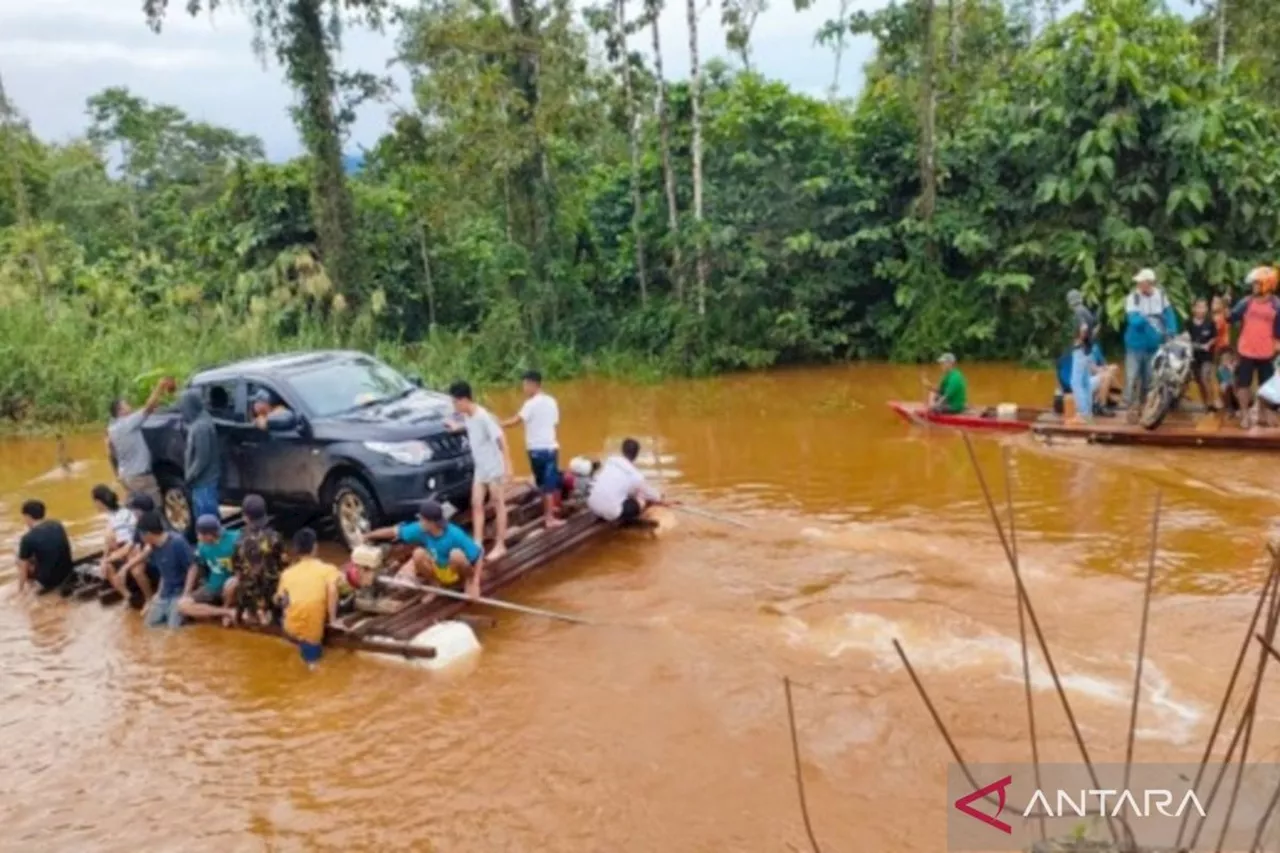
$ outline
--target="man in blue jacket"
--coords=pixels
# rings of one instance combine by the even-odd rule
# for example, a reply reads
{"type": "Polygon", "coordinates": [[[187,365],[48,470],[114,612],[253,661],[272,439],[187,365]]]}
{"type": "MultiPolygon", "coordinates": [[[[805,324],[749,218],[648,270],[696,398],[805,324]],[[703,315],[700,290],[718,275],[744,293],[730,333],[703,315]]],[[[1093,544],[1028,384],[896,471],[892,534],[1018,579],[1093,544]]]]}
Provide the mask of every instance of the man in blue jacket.
{"type": "Polygon", "coordinates": [[[1156,284],[1156,274],[1152,269],[1144,268],[1134,276],[1135,289],[1127,296],[1125,303],[1126,325],[1124,340],[1126,350],[1124,403],[1126,407],[1140,406],[1150,388],[1152,358],[1161,345],[1178,330],[1178,321],[1172,306],[1165,294],[1156,284]]]}

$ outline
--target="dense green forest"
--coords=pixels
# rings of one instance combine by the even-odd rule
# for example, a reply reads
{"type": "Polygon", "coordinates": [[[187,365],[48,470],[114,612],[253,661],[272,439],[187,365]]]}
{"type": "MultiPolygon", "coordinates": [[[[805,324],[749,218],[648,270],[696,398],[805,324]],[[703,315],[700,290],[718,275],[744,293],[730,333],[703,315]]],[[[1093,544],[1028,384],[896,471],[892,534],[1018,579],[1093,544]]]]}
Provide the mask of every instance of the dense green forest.
{"type": "MultiPolygon", "coordinates": [[[[255,352],[337,344],[367,349],[433,379],[509,380],[518,367],[535,364],[557,378],[584,370],[654,376],[855,358],[923,359],[949,348],[965,357],[1043,359],[1063,347],[1065,290],[1079,287],[1114,322],[1134,268],[1154,265],[1180,307],[1191,294],[1235,284],[1251,265],[1276,260],[1280,234],[1280,62],[1262,0],[1216,0],[1186,19],[1151,0],[1091,0],[1066,17],[1052,0],[896,0],[875,13],[842,11],[817,34],[837,70],[852,37],[869,33],[877,44],[861,92],[810,98],[751,72],[750,34],[762,0],[721,0],[732,63],[692,61],[690,80],[664,80],[662,58],[696,43],[697,0],[688,0],[689,44],[659,43],[660,0],[577,8],[565,0],[425,0],[410,12],[381,0],[246,0],[261,50],[277,59],[297,97],[292,116],[307,154],[288,164],[266,163],[259,141],[112,87],[89,99],[84,138],[58,145],[38,139],[0,88],[0,418],[18,422],[100,420],[108,398],[158,368],[182,375],[197,365],[255,352]],[[374,73],[341,71],[336,61],[344,28],[390,27],[413,84],[356,176],[341,165],[354,109],[389,93],[374,73]]],[[[139,14],[164,38],[165,15],[206,14],[212,0],[166,9],[164,0],[149,0],[139,14]]]]}

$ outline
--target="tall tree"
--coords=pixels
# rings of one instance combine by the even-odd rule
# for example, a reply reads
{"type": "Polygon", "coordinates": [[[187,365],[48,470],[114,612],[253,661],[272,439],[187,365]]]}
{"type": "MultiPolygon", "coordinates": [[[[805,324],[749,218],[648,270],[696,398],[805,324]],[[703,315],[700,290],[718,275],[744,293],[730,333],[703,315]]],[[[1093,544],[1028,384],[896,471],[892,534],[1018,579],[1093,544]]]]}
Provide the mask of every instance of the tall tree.
{"type": "Polygon", "coordinates": [[[641,302],[646,304],[648,297],[648,280],[642,219],[643,211],[641,187],[640,119],[636,106],[632,78],[631,59],[627,43],[627,25],[625,7],[626,0],[614,0],[614,35],[623,84],[624,110],[629,142],[631,164],[632,226],[636,266],[641,302]]]}
{"type": "MultiPolygon", "coordinates": [[[[332,56],[339,50],[344,11],[350,19],[380,26],[387,0],[244,0],[243,4],[255,28],[255,48],[264,53],[270,47],[283,68],[300,101],[293,113],[301,138],[313,161],[311,194],[321,256],[330,282],[350,302],[360,279],[358,252],[353,251],[355,224],[353,203],[342,159],[342,129],[338,115],[339,79],[332,56]]],[[[161,29],[169,0],[142,0],[147,21],[157,33],[161,29]]],[[[187,0],[186,9],[192,16],[214,11],[227,0],[187,0]]]]}
{"type": "Polygon", "coordinates": [[[705,316],[708,272],[708,262],[704,230],[703,207],[703,150],[701,105],[702,85],[699,61],[698,36],[698,15],[697,0],[687,0],[686,5],[690,53],[690,99],[691,111],[693,210],[695,227],[696,253],[697,309],[699,316],[705,316]]]}
{"type": "Polygon", "coordinates": [[[927,220],[933,217],[937,196],[937,174],[935,124],[937,100],[936,95],[935,66],[936,38],[936,17],[935,0],[921,0],[924,40],[922,51],[922,59],[920,89],[920,123],[919,146],[920,178],[921,188],[918,211],[921,217],[927,220]]]}
{"type": "Polygon", "coordinates": [[[850,8],[853,0],[840,0],[839,12],[837,18],[826,21],[817,34],[816,41],[831,48],[834,56],[834,66],[832,82],[829,91],[829,97],[833,102],[838,98],[843,54],[846,48],[851,23],[850,8]]]}
{"type": "Polygon", "coordinates": [[[675,177],[671,159],[670,144],[670,126],[659,26],[659,19],[662,8],[662,0],[645,0],[647,17],[651,31],[654,56],[654,70],[657,93],[656,106],[659,124],[659,139],[668,217],[668,234],[672,252],[672,274],[674,279],[677,301],[683,302],[685,294],[680,242],[679,219],[675,177]]]}
{"type": "Polygon", "coordinates": [[[7,160],[15,220],[32,242],[29,254],[29,260],[40,284],[42,297],[49,294],[50,280],[43,239],[32,230],[35,223],[28,200],[19,147],[21,137],[30,135],[25,121],[8,98],[3,83],[0,78],[0,132],[3,136],[4,146],[4,158],[7,160]]]}
{"type": "Polygon", "coordinates": [[[750,41],[752,33],[760,15],[768,8],[767,0],[722,0],[721,13],[722,24],[726,33],[726,45],[732,51],[738,54],[746,70],[751,70],[750,52],[750,41]]]}

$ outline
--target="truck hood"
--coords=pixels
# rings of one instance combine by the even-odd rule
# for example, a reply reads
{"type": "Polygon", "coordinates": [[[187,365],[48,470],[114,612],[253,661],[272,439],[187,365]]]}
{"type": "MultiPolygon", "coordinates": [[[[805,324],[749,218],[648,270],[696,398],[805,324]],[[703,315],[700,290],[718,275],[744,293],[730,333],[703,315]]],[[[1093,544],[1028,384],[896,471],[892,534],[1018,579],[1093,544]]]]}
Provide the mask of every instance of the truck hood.
{"type": "Polygon", "coordinates": [[[447,431],[443,421],[453,410],[452,401],[445,395],[419,389],[400,399],[317,421],[313,425],[317,436],[331,439],[348,440],[398,441],[418,439],[447,431]]]}

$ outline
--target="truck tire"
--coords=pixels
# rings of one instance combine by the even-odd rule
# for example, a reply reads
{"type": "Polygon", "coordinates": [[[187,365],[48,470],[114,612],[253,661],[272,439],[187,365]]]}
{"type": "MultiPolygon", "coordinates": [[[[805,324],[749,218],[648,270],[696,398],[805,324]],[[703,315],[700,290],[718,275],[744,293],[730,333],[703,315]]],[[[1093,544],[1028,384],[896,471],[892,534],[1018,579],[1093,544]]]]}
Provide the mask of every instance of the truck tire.
{"type": "Polygon", "coordinates": [[[362,533],[361,524],[365,531],[372,529],[380,519],[380,511],[376,500],[362,480],[354,476],[342,476],[333,486],[331,492],[330,513],[340,540],[350,549],[360,544],[362,533]]]}
{"type": "Polygon", "coordinates": [[[192,515],[190,498],[181,476],[166,470],[162,470],[156,474],[161,494],[161,506],[158,507],[172,528],[190,539],[194,539],[194,519],[192,515]]]}

